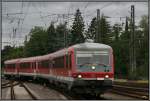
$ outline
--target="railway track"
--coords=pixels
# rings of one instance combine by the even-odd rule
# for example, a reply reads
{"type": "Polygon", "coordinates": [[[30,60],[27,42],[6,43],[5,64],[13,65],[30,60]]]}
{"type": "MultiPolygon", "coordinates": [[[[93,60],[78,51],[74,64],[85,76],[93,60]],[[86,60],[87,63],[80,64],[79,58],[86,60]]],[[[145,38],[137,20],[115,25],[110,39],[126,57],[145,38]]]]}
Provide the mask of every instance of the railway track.
{"type": "Polygon", "coordinates": [[[84,94],[80,95],[82,94],[77,94],[77,93],[73,91],[69,91],[61,88],[59,88],[55,86],[49,85],[51,86],[47,86],[50,87],[52,89],[54,89],[59,92],[65,96],[67,96],[65,97],[69,100],[105,100],[105,98],[102,98],[102,97],[89,94],[84,94]]]}
{"type": "Polygon", "coordinates": [[[37,100],[37,97],[33,94],[31,92],[25,84],[21,82],[21,86],[24,87],[24,88],[28,93],[32,99],[33,100],[37,100]]]}
{"type": "MultiPolygon", "coordinates": [[[[149,96],[149,88],[148,90],[147,86],[143,85],[141,87],[141,85],[137,87],[134,85],[135,86],[128,84],[130,85],[124,84],[116,83],[113,85],[113,89],[110,89],[109,92],[113,93],[118,95],[127,96],[134,98],[147,100],[149,96]]],[[[107,98],[93,96],[91,95],[79,95],[74,92],[70,92],[61,88],[60,88],[57,86],[47,83],[46,82],[46,86],[51,89],[53,89],[59,92],[63,95],[69,100],[104,100],[108,98],[106,97],[107,98]]],[[[36,100],[37,98],[38,97],[34,96],[28,87],[28,86],[24,85],[26,84],[22,82],[13,81],[9,81],[4,84],[2,84],[2,88],[10,88],[10,92],[11,100],[15,100],[17,95],[15,92],[15,87],[19,85],[24,88],[24,89],[28,94],[32,100],[36,100]]],[[[35,82],[31,82],[35,84],[36,84],[35,82]]],[[[38,85],[39,83],[37,81],[38,85]]]]}
{"type": "Polygon", "coordinates": [[[82,96],[80,96],[74,93],[61,88],[54,86],[56,85],[49,84],[45,86],[49,87],[47,88],[53,89],[59,92],[63,95],[69,100],[84,100],[86,99],[82,96]]]}
{"type": "Polygon", "coordinates": [[[5,88],[11,87],[14,86],[19,85],[19,82],[9,81],[9,82],[2,85],[2,89],[5,88]]]}
{"type": "Polygon", "coordinates": [[[65,89],[49,83],[46,83],[45,86],[46,86],[50,89],[52,89],[59,92],[63,95],[69,100],[103,100],[105,99],[99,96],[95,97],[97,96],[89,95],[84,95],[86,94],[82,95],[78,94],[77,93],[73,91],[69,91],[65,89]]]}
{"type": "Polygon", "coordinates": [[[34,96],[31,92],[26,86],[23,82],[11,81],[8,82],[2,85],[2,89],[6,88],[10,88],[10,99],[12,100],[16,100],[17,98],[17,93],[16,95],[15,90],[16,86],[23,87],[24,91],[25,90],[32,100],[36,100],[37,99],[36,96],[34,96]]]}
{"type": "Polygon", "coordinates": [[[10,91],[11,100],[15,100],[16,98],[15,94],[14,89],[13,81],[10,82],[10,88],[11,86],[10,91]]]}
{"type": "Polygon", "coordinates": [[[143,88],[134,86],[134,87],[130,85],[115,85],[117,84],[113,85],[113,89],[109,90],[109,92],[115,93],[120,95],[132,97],[134,98],[147,100],[149,97],[149,89],[147,88],[143,88]]]}
{"type": "Polygon", "coordinates": [[[7,85],[10,84],[10,81],[5,82],[7,83],[2,83],[1,87],[2,85],[2,87],[7,85]]]}

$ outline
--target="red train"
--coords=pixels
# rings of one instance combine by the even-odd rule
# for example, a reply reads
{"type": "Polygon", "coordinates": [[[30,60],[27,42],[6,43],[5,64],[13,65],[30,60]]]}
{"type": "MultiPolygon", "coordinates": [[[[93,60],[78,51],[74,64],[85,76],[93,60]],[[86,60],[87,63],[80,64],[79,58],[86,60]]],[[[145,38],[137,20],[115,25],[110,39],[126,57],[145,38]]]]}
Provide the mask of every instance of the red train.
{"type": "Polygon", "coordinates": [[[4,72],[5,76],[18,76],[22,77],[25,76],[37,78],[42,78],[46,79],[50,82],[57,85],[58,86],[64,86],[68,88],[70,90],[75,90],[80,92],[81,93],[88,93],[99,94],[103,92],[107,89],[111,87],[114,79],[114,65],[113,60],[114,62],[113,55],[113,51],[111,47],[107,45],[103,44],[95,43],[84,42],[86,43],[77,44],[72,46],[47,55],[33,57],[16,59],[10,60],[5,61],[5,67],[4,72]]]}

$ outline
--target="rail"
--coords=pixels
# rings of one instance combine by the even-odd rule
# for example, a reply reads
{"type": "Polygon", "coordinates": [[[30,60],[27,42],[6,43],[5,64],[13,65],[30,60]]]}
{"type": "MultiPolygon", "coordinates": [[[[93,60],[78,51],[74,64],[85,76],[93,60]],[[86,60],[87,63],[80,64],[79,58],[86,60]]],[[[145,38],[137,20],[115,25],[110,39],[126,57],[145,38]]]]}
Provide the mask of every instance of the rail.
{"type": "Polygon", "coordinates": [[[149,89],[144,87],[135,87],[137,86],[134,87],[130,85],[126,85],[122,84],[123,85],[119,84],[119,85],[114,84],[113,87],[113,89],[109,90],[110,92],[115,93],[121,95],[132,97],[134,98],[147,100],[149,97],[149,89]]]}
{"type": "Polygon", "coordinates": [[[15,81],[11,81],[11,83],[10,88],[11,86],[10,92],[11,96],[11,100],[15,100],[16,99],[15,95],[13,82],[15,81]]]}
{"type": "Polygon", "coordinates": [[[31,92],[27,87],[26,85],[25,87],[25,84],[21,82],[21,86],[24,87],[24,88],[28,93],[33,100],[37,100],[37,97],[33,94],[31,92]]]}
{"type": "Polygon", "coordinates": [[[10,81],[6,82],[8,83],[2,83],[2,86],[6,86],[6,85],[10,84],[10,81]]]}
{"type": "Polygon", "coordinates": [[[19,85],[19,82],[17,82],[14,84],[15,83],[11,84],[12,81],[10,82],[6,85],[2,85],[2,88],[7,88],[13,86],[19,85]]]}
{"type": "Polygon", "coordinates": [[[16,100],[16,96],[15,92],[14,88],[15,90],[15,86],[19,85],[22,86],[29,95],[33,100],[37,100],[37,97],[33,94],[31,92],[25,85],[25,84],[21,82],[17,82],[12,80],[2,85],[2,88],[10,88],[10,99],[12,100],[16,100]]]}

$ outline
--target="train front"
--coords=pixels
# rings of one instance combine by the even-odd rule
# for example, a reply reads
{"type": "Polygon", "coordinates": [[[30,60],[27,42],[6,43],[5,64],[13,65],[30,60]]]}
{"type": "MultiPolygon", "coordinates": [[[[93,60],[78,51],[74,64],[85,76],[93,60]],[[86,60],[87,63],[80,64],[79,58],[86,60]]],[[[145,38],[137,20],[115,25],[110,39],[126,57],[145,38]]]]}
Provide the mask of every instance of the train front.
{"type": "Polygon", "coordinates": [[[103,44],[95,43],[82,43],[84,44],[79,44],[75,46],[74,47],[74,61],[75,59],[74,66],[72,76],[74,79],[73,85],[72,85],[75,90],[80,93],[89,93],[96,94],[101,94],[106,90],[112,87],[112,85],[114,77],[114,71],[113,56],[113,52],[111,47],[107,45],[103,44]]]}

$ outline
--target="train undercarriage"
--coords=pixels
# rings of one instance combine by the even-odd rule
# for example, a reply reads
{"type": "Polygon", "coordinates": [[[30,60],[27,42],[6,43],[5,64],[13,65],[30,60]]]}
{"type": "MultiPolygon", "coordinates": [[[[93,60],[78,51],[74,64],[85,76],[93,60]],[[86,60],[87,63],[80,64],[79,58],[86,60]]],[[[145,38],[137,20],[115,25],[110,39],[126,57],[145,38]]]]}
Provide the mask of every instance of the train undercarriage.
{"type": "Polygon", "coordinates": [[[96,95],[100,95],[102,94],[107,90],[111,88],[112,88],[113,81],[109,79],[99,80],[89,80],[75,79],[74,81],[70,82],[71,81],[67,82],[62,82],[55,79],[55,81],[53,78],[53,80],[45,78],[37,77],[35,78],[31,76],[27,76],[19,75],[18,76],[14,75],[5,75],[5,77],[10,78],[8,79],[13,78],[20,80],[30,80],[37,81],[42,84],[48,83],[57,86],[55,87],[59,87],[67,90],[70,92],[73,92],[77,94],[81,94],[84,95],[82,94],[96,95]]]}

